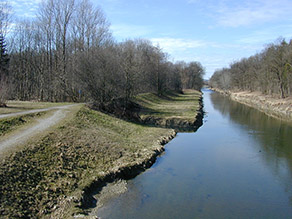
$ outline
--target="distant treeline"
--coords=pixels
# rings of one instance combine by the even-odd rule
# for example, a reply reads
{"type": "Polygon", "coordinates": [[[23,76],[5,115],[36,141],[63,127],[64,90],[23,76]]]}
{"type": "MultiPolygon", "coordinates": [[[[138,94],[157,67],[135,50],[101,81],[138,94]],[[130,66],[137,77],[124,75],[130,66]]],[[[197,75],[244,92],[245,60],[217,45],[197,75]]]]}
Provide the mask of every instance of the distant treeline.
{"type": "Polygon", "coordinates": [[[1,57],[0,91],[4,97],[4,89],[10,98],[22,100],[59,101],[93,101],[98,104],[103,104],[118,99],[130,100],[132,96],[142,92],[155,92],[159,95],[168,90],[175,90],[180,91],[185,88],[201,89],[203,82],[204,69],[199,62],[192,62],[188,63],[182,62],[173,63],[168,60],[168,55],[157,46],[153,46],[151,42],[143,39],[127,40],[123,42],[116,42],[110,31],[110,25],[101,8],[95,7],[89,0],[48,0],[42,2],[34,19],[17,22],[9,34],[6,34],[10,17],[7,3],[2,3],[0,15],[1,25],[1,39],[0,43],[1,57]]]}
{"type": "Polygon", "coordinates": [[[261,52],[248,58],[244,58],[237,62],[232,63],[229,68],[224,68],[215,72],[209,81],[209,85],[215,88],[226,90],[255,91],[259,91],[264,94],[279,96],[279,97],[284,98],[292,95],[292,40],[288,43],[283,39],[279,39],[277,42],[269,45],[261,52]]]}

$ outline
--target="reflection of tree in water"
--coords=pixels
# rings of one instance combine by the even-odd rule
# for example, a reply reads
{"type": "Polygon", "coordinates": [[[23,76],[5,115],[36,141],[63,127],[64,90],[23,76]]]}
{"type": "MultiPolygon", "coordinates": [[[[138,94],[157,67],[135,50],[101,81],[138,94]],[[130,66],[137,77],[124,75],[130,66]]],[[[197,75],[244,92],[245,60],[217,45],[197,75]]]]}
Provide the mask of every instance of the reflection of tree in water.
{"type": "MultiPolygon", "coordinates": [[[[271,167],[274,174],[279,177],[281,182],[285,184],[285,187],[288,192],[292,192],[291,184],[292,182],[292,126],[286,122],[270,117],[255,109],[231,100],[229,98],[217,93],[212,93],[210,96],[211,102],[215,110],[219,111],[224,117],[228,117],[230,121],[240,125],[239,127],[246,131],[259,143],[261,155],[268,166],[271,167]],[[289,171],[285,171],[287,167],[289,171]]],[[[292,203],[292,196],[291,201],[292,203]]]]}

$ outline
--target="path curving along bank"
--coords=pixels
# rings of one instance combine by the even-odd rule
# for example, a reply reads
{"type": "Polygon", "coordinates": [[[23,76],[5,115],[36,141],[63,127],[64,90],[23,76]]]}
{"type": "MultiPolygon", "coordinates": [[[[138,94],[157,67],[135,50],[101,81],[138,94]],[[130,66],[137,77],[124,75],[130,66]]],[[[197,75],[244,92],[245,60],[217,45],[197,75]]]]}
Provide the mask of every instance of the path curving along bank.
{"type": "Polygon", "coordinates": [[[71,104],[73,105],[69,105],[53,107],[42,109],[31,110],[18,112],[16,113],[12,113],[0,115],[0,119],[5,118],[24,115],[34,113],[44,112],[46,111],[55,110],[53,114],[46,118],[38,119],[36,124],[30,127],[28,127],[23,130],[13,133],[1,140],[0,138],[0,152],[8,148],[16,146],[25,143],[30,139],[37,136],[41,133],[60,122],[61,121],[65,118],[71,107],[76,106],[76,104],[71,104]]]}

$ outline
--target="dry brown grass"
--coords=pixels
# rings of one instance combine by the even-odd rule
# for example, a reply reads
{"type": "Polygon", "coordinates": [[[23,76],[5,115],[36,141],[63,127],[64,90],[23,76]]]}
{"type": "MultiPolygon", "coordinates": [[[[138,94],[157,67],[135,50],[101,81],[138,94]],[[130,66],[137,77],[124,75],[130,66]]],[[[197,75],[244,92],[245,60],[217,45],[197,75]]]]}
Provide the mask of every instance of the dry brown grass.
{"type": "Polygon", "coordinates": [[[230,95],[231,99],[243,103],[259,110],[265,113],[270,116],[272,116],[276,118],[292,122],[292,100],[291,98],[287,98],[283,99],[268,95],[265,95],[258,92],[232,92],[230,95]]]}

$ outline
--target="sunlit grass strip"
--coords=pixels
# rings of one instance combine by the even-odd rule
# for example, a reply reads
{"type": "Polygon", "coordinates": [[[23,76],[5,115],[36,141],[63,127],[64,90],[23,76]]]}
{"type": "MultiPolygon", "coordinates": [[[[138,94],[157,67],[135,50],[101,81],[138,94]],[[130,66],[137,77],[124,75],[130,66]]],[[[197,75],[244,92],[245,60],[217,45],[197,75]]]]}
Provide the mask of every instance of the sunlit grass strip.
{"type": "Polygon", "coordinates": [[[150,116],[152,117],[166,119],[173,118],[177,118],[187,120],[194,121],[198,111],[199,107],[199,99],[201,98],[201,94],[199,91],[191,90],[184,90],[184,93],[182,94],[171,92],[168,93],[163,96],[157,96],[156,94],[150,93],[141,94],[136,97],[135,100],[138,103],[143,107],[140,113],[141,118],[145,118],[150,116]]]}

